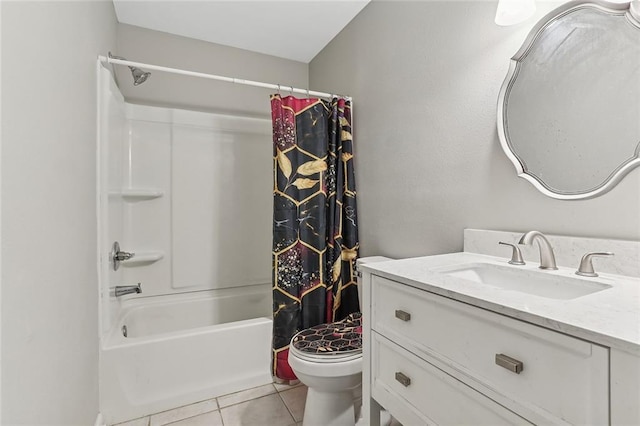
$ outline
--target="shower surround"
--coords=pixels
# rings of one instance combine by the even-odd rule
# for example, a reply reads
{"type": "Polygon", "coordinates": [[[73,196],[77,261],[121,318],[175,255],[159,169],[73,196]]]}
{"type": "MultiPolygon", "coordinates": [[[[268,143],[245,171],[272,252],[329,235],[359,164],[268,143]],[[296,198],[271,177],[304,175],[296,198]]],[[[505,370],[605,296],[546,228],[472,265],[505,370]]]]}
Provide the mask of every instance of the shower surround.
{"type": "Polygon", "coordinates": [[[270,382],[271,300],[270,254],[271,238],[271,125],[269,120],[136,105],[125,102],[107,69],[98,64],[99,86],[98,183],[98,223],[100,347],[100,409],[105,422],[111,424],[270,382]],[[118,241],[122,250],[136,254],[114,271],[110,252],[113,241],[118,241]],[[114,298],[113,287],[141,283],[142,294],[114,298]]]}

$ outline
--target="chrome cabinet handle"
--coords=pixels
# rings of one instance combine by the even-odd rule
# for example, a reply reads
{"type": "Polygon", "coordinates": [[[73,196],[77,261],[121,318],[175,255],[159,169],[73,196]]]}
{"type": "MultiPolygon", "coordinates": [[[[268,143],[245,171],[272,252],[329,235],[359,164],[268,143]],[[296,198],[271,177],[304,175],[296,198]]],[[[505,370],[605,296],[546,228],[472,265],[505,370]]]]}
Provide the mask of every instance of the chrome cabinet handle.
{"type": "Polygon", "coordinates": [[[395,379],[404,386],[407,387],[411,384],[411,380],[410,377],[407,376],[401,372],[396,372],[395,375],[395,379]]]}
{"type": "Polygon", "coordinates": [[[411,318],[411,314],[405,311],[401,310],[395,310],[395,317],[405,322],[410,320],[411,318]]]}
{"type": "Polygon", "coordinates": [[[523,362],[503,354],[495,354],[495,363],[500,366],[508,370],[517,374],[520,374],[523,369],[523,362]]]}

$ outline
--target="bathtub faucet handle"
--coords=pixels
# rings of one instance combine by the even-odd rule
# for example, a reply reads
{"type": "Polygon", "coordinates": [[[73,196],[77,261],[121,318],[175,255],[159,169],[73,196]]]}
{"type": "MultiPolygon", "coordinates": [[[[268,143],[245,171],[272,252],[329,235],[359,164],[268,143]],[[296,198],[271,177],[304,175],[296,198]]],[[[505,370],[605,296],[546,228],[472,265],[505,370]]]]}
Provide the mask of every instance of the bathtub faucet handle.
{"type": "Polygon", "coordinates": [[[129,252],[119,251],[118,253],[117,251],[115,258],[119,261],[123,261],[128,260],[135,256],[135,253],[131,252],[129,252]]]}
{"type": "Polygon", "coordinates": [[[110,255],[113,269],[115,271],[117,271],[120,265],[120,262],[128,260],[134,257],[136,253],[130,252],[121,251],[119,243],[117,241],[113,243],[110,255]]]}

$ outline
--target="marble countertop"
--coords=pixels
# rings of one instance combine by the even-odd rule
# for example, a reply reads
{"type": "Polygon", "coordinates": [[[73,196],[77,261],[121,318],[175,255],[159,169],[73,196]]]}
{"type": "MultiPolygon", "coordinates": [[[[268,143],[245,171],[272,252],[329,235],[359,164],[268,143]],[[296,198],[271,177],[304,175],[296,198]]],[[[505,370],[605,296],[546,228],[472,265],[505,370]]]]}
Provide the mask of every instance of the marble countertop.
{"type": "Polygon", "coordinates": [[[529,274],[540,273],[575,278],[575,269],[561,267],[556,271],[543,271],[538,269],[538,264],[530,262],[523,266],[512,266],[503,258],[474,253],[461,252],[448,254],[364,264],[358,267],[363,271],[397,281],[455,300],[602,345],[640,355],[640,278],[604,273],[596,278],[578,277],[587,281],[604,283],[612,287],[572,299],[559,300],[491,286],[437,272],[433,270],[454,265],[473,263],[487,263],[513,268],[529,274]]]}

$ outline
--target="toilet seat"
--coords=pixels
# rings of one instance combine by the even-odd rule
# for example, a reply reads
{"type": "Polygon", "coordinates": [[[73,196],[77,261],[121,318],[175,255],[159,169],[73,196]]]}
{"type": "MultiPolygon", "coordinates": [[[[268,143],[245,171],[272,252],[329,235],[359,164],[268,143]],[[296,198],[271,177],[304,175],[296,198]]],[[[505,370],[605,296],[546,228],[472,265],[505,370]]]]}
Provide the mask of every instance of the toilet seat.
{"type": "Polygon", "coordinates": [[[362,350],[344,353],[321,353],[317,354],[304,352],[297,349],[292,345],[289,350],[289,354],[307,362],[311,362],[327,364],[335,363],[346,362],[362,358],[362,350]]]}
{"type": "Polygon", "coordinates": [[[361,356],[362,352],[362,338],[361,313],[357,312],[349,315],[344,319],[336,322],[317,325],[301,331],[294,335],[291,341],[290,352],[295,353],[297,357],[310,361],[326,363],[332,362],[347,361],[361,356]]]}

